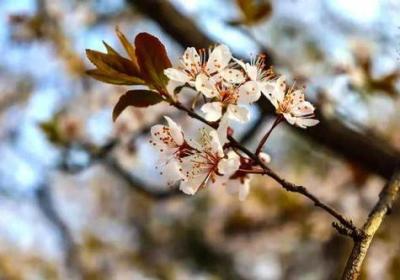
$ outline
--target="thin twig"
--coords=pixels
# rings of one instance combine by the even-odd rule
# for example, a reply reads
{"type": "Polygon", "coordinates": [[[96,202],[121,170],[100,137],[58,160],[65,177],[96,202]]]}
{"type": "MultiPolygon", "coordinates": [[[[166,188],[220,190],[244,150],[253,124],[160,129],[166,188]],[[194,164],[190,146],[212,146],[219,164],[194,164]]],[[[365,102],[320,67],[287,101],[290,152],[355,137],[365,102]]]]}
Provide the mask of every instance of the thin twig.
{"type": "MultiPolygon", "coordinates": [[[[241,151],[245,154],[264,170],[264,174],[269,176],[281,185],[287,191],[301,194],[309,199],[313,202],[315,206],[320,208],[324,210],[332,216],[336,218],[344,227],[348,229],[349,235],[354,239],[359,238],[360,231],[351,221],[346,218],[336,210],[324,203],[319,200],[316,196],[309,192],[306,188],[302,186],[296,185],[287,181],[282,178],[263,163],[256,154],[253,153],[239,143],[233,136],[229,135],[228,138],[231,147],[236,148],[241,151]]],[[[182,105],[181,103],[175,102],[176,103],[171,103],[171,105],[185,112],[190,116],[194,118],[215,129],[218,128],[218,123],[209,122],[202,117],[198,115],[198,114],[182,105]]],[[[344,234],[346,231],[339,231],[339,233],[344,234]]]]}
{"type": "Polygon", "coordinates": [[[179,102],[172,102],[170,104],[179,110],[186,112],[189,116],[202,122],[215,129],[218,128],[218,123],[216,122],[210,122],[196,113],[192,110],[187,108],[179,102]]]}
{"type": "MultiPolygon", "coordinates": [[[[298,193],[304,196],[313,201],[314,205],[324,210],[334,217],[344,226],[349,230],[348,234],[345,234],[351,236],[352,238],[356,238],[360,235],[360,230],[349,220],[346,218],[336,210],[319,200],[316,196],[311,193],[303,186],[296,185],[282,178],[268,167],[254,154],[246,148],[239,144],[233,137],[229,136],[228,139],[240,150],[252,159],[264,170],[264,174],[269,176],[281,185],[286,191],[298,193]]],[[[343,234],[345,233],[343,231],[339,231],[339,233],[343,234]]]]}
{"type": "Polygon", "coordinates": [[[250,143],[253,138],[257,133],[260,128],[261,128],[263,123],[267,118],[266,114],[260,113],[256,120],[253,123],[247,130],[244,134],[240,136],[239,141],[242,145],[246,145],[246,144],[250,143]]]}
{"type": "Polygon", "coordinates": [[[258,156],[262,150],[267,140],[275,127],[281,122],[283,118],[282,115],[279,115],[275,120],[271,127],[266,133],[261,140],[258,145],[255,152],[255,155],[258,156]]]}

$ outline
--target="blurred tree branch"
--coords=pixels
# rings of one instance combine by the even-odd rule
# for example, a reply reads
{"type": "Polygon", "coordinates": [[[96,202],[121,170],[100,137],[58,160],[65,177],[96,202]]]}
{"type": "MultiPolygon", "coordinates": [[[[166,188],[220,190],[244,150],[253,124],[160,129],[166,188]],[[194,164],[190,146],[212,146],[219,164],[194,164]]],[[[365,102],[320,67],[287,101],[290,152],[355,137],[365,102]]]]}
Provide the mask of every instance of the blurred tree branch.
{"type": "Polygon", "coordinates": [[[348,260],[342,277],[343,280],[352,280],[357,279],[360,273],[363,262],[373,238],[380,226],[386,214],[390,214],[393,205],[398,196],[398,194],[400,187],[400,168],[394,174],[391,180],[386,185],[380,193],[378,202],[369,214],[367,220],[362,228],[364,234],[359,239],[355,239],[354,247],[348,260]]]}
{"type": "MultiPolygon", "coordinates": [[[[400,152],[396,150],[384,140],[376,136],[368,135],[349,128],[341,121],[335,118],[328,117],[321,113],[318,117],[320,121],[319,125],[305,131],[299,128],[293,128],[296,132],[306,136],[319,143],[329,148],[345,158],[358,164],[370,172],[377,174],[389,180],[400,158],[400,152]]],[[[187,17],[178,11],[169,1],[151,0],[128,0],[128,3],[137,8],[159,24],[162,29],[184,47],[191,46],[198,48],[205,48],[215,43],[209,38],[187,17]]],[[[261,98],[258,104],[261,111],[265,114],[271,114],[273,110],[272,106],[267,102],[266,98],[261,98]]],[[[263,52],[270,54],[268,50],[264,49],[263,52]]],[[[272,62],[272,58],[269,62],[269,66],[272,62]]]]}
{"type": "MultiPolygon", "coordinates": [[[[79,168],[74,168],[63,162],[60,167],[64,171],[71,173],[79,172],[84,168],[86,168],[96,162],[99,162],[105,165],[109,170],[127,183],[134,190],[150,198],[158,200],[181,196],[182,192],[178,191],[177,185],[167,190],[161,190],[162,186],[150,186],[145,182],[127,170],[120,164],[116,158],[112,157],[111,153],[120,143],[117,139],[113,139],[102,146],[98,147],[85,143],[80,143],[78,148],[84,150],[89,156],[89,161],[87,165],[79,168]]],[[[151,126],[145,126],[145,127],[132,135],[130,142],[133,142],[138,137],[148,132],[151,126]]],[[[73,147],[68,146],[64,148],[66,152],[73,147]]]]}
{"type": "Polygon", "coordinates": [[[30,97],[32,89],[32,85],[28,83],[22,81],[20,82],[18,81],[16,85],[16,89],[9,93],[2,93],[3,95],[0,99],[0,112],[2,112],[8,109],[12,106],[16,104],[24,102],[30,97]]]}
{"type": "Polygon", "coordinates": [[[36,191],[36,197],[38,205],[44,215],[54,226],[59,233],[62,244],[65,254],[66,267],[70,270],[70,272],[75,274],[82,275],[82,266],[80,262],[77,250],[72,234],[65,223],[59,215],[52,199],[51,191],[50,187],[46,184],[42,184],[36,191]]]}
{"type": "Polygon", "coordinates": [[[138,192],[144,195],[153,199],[160,200],[176,197],[183,196],[183,193],[176,187],[166,190],[157,190],[161,187],[150,186],[134,175],[126,170],[119,164],[117,160],[109,157],[104,161],[105,166],[111,171],[115,174],[117,174],[119,178],[123,179],[127,184],[138,192]]]}
{"type": "MultiPolygon", "coordinates": [[[[85,151],[90,157],[87,165],[78,167],[72,167],[64,162],[59,166],[61,170],[70,173],[74,173],[79,172],[96,162],[100,162],[114,174],[127,183],[129,187],[142,194],[150,198],[158,200],[166,199],[182,195],[182,193],[176,187],[166,190],[159,191],[163,187],[154,186],[150,186],[145,182],[124,168],[111,154],[114,148],[118,146],[119,142],[118,140],[112,140],[100,147],[94,147],[89,144],[80,143],[78,148],[85,151]]],[[[65,152],[66,152],[72,147],[65,147],[65,152]]],[[[132,137],[132,142],[133,140],[135,137],[132,137]]]]}

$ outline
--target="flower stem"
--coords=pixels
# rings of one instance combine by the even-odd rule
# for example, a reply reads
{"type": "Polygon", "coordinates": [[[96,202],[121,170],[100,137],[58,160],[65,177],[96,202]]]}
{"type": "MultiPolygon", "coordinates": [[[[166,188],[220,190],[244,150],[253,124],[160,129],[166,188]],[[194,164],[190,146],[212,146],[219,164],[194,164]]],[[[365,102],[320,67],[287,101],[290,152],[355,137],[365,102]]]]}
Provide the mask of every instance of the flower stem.
{"type": "Polygon", "coordinates": [[[266,133],[261,140],[256,150],[255,155],[258,156],[262,150],[262,149],[266,142],[273,130],[283,119],[282,115],[279,115],[275,120],[273,124],[269,130],[266,133]]]}

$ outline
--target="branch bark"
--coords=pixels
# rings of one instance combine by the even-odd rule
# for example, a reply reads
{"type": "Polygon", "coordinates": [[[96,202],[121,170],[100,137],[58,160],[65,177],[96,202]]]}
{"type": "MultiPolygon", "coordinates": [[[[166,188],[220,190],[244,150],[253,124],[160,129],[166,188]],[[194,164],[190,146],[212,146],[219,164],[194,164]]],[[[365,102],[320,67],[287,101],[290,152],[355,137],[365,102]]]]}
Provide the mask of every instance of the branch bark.
{"type": "MultiPolygon", "coordinates": [[[[389,180],[400,160],[400,151],[395,149],[385,141],[375,136],[366,134],[352,130],[337,119],[328,118],[321,114],[317,116],[321,124],[306,131],[298,128],[292,128],[298,133],[305,135],[315,141],[327,147],[346,159],[358,164],[366,170],[379,175],[389,180]]],[[[192,20],[178,11],[169,1],[159,0],[128,0],[128,3],[137,8],[160,25],[161,28],[180,44],[184,47],[191,46],[198,48],[204,48],[215,43],[207,36],[194,24],[192,20]]],[[[271,114],[274,110],[265,98],[261,98],[257,105],[264,114],[271,114]]],[[[266,62],[268,67],[272,62],[271,51],[264,49],[262,51],[269,55],[270,60],[266,62]]]]}
{"type": "Polygon", "coordinates": [[[370,245],[375,234],[379,228],[386,214],[390,213],[393,204],[398,196],[398,194],[400,187],[400,168],[394,174],[390,181],[383,189],[380,195],[377,203],[369,215],[367,220],[362,229],[363,233],[360,238],[355,240],[353,249],[345,267],[342,278],[344,280],[352,280],[357,279],[360,274],[362,265],[370,245]]]}
{"type": "Polygon", "coordinates": [[[349,236],[355,239],[359,238],[360,234],[360,229],[355,226],[352,221],[348,219],[341,214],[336,210],[320,200],[314,195],[307,190],[304,186],[297,185],[287,181],[281,177],[267,166],[254,154],[242,145],[236,140],[232,136],[228,136],[229,141],[238,149],[244,153],[261,167],[263,170],[262,174],[266,175],[270,177],[280,184],[282,188],[289,192],[297,193],[307,198],[314,203],[315,206],[322,209],[336,219],[339,223],[333,222],[332,225],[341,234],[349,236]]]}

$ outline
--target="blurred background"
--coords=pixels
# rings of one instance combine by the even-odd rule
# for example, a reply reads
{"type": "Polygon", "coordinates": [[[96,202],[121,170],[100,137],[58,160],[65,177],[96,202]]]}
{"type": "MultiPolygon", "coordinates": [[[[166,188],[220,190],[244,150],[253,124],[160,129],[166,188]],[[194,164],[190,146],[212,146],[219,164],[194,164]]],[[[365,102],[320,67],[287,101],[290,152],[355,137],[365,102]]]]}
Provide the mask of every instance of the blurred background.
{"type": "MultiPolygon", "coordinates": [[[[350,217],[357,225],[361,225],[393,170],[400,153],[400,2],[395,0],[236,0],[0,0],[0,279],[321,279],[337,279],[351,250],[351,241],[339,235],[331,226],[331,217],[300,196],[283,191],[277,184],[267,178],[255,177],[250,195],[244,203],[220,189],[206,189],[191,198],[168,188],[155,170],[157,155],[147,142],[149,129],[166,113],[194,131],[193,122],[163,104],[146,109],[128,109],[113,125],[111,117],[112,106],[127,88],[109,85],[90,79],[84,71],[92,67],[85,56],[85,48],[104,51],[103,40],[118,50],[123,51],[114,32],[117,24],[132,42],[137,33],[145,31],[154,34],[164,42],[171,58],[175,63],[186,46],[205,47],[215,42],[227,44],[238,57],[248,58],[261,52],[266,54],[276,70],[307,87],[307,95],[317,106],[321,125],[304,131],[283,125],[273,133],[265,151],[272,155],[271,166],[289,180],[306,186],[319,197],[350,217]]],[[[400,211],[395,207],[392,215],[388,217],[374,240],[362,273],[362,279],[400,279],[400,211]]],[[[272,110],[264,100],[254,107],[251,124],[235,130],[252,149],[273,120],[272,110]]]]}

